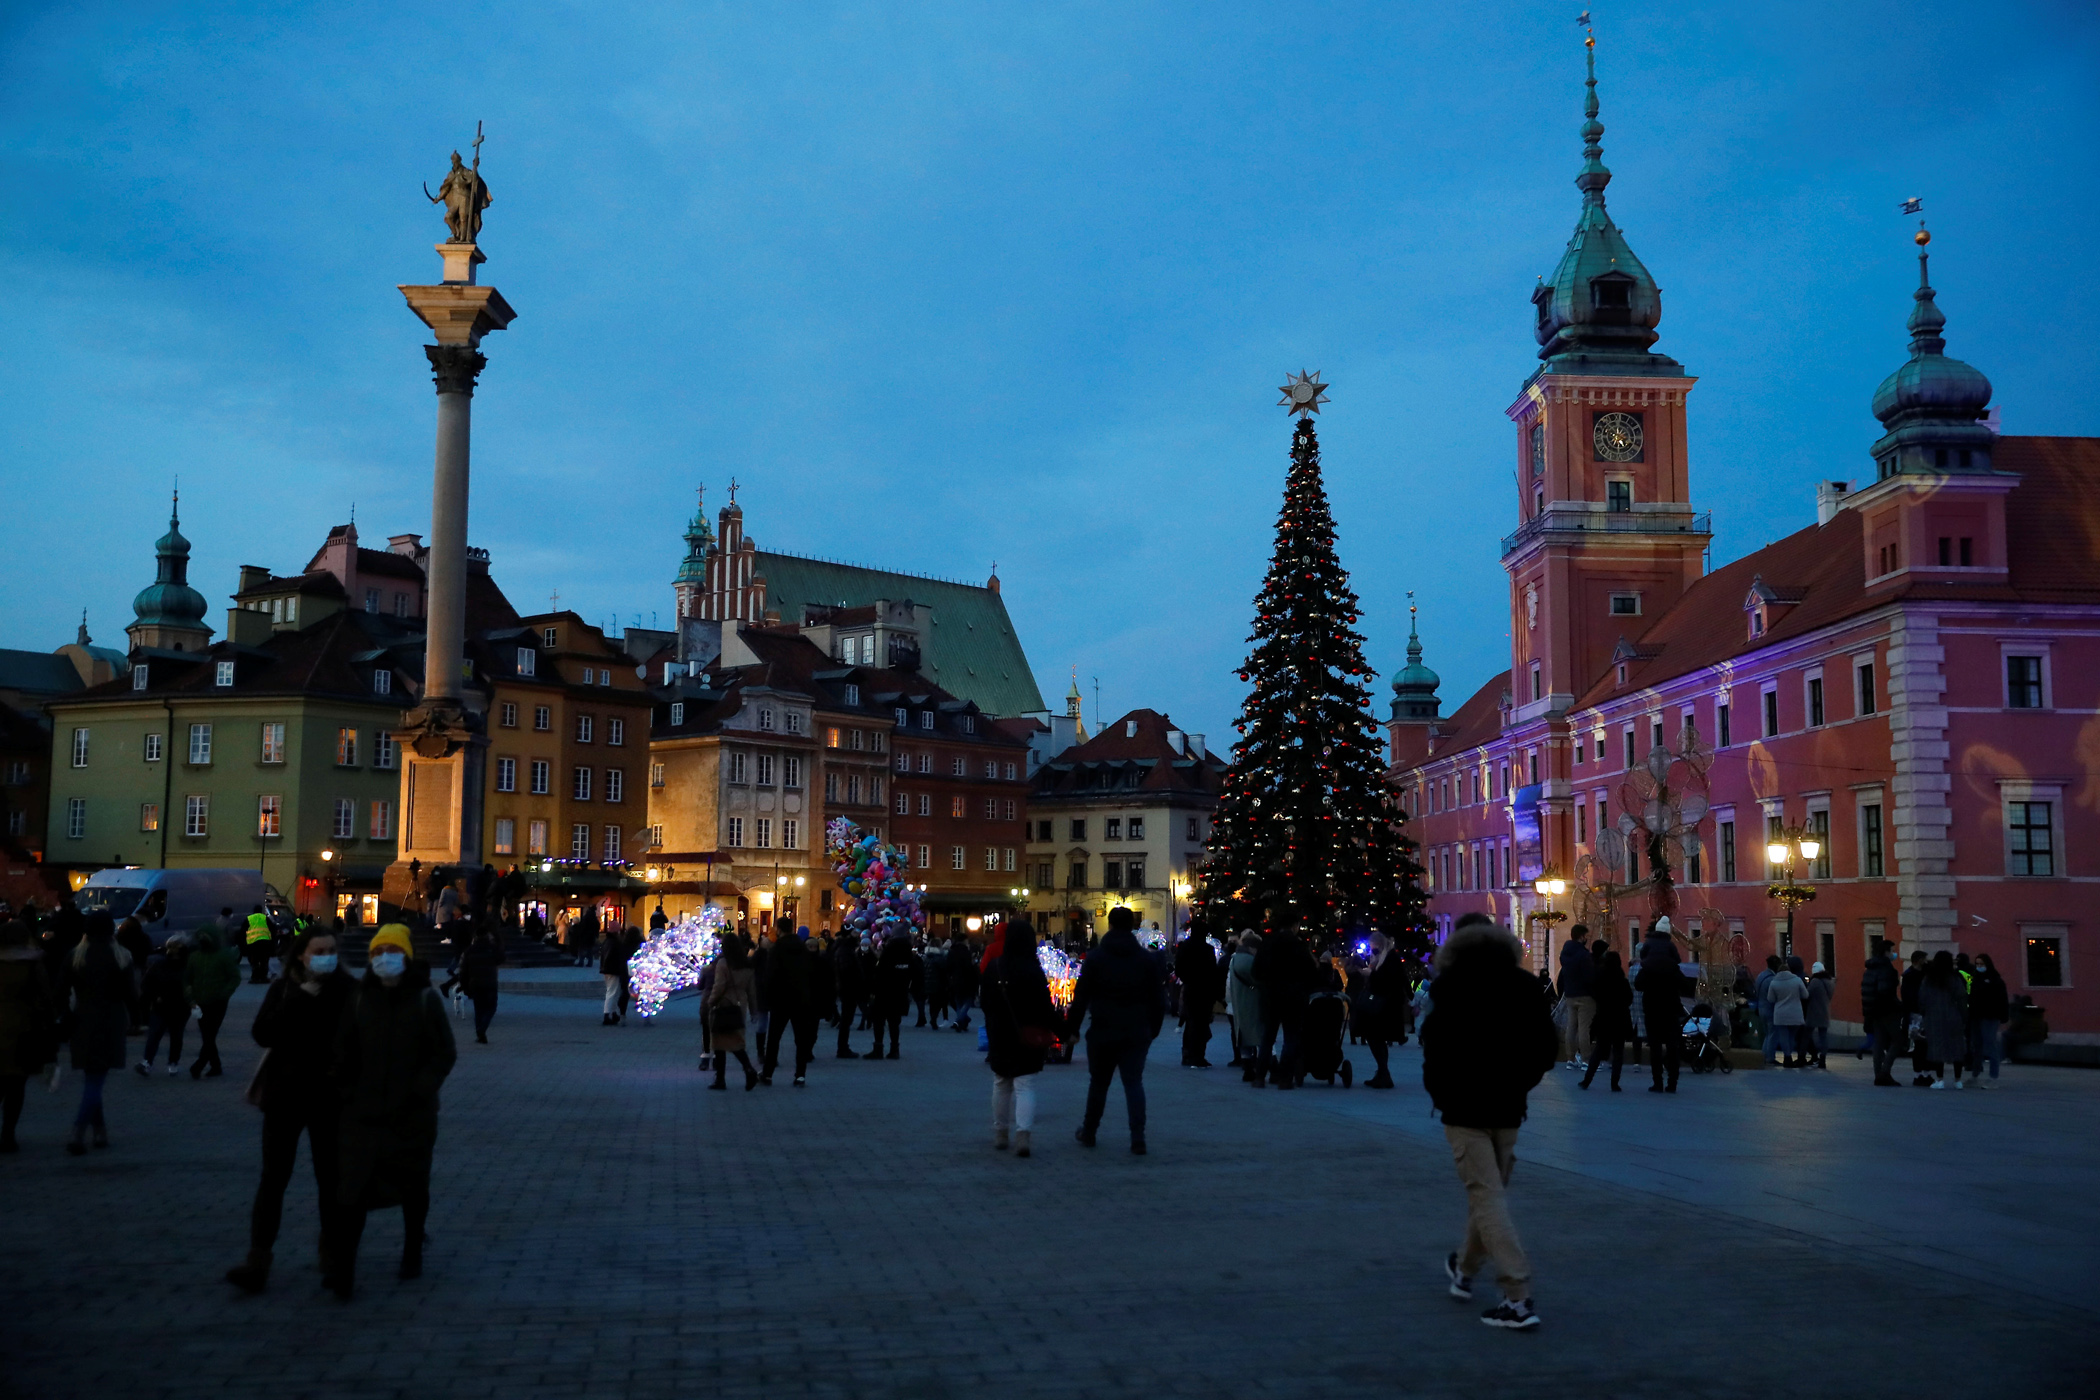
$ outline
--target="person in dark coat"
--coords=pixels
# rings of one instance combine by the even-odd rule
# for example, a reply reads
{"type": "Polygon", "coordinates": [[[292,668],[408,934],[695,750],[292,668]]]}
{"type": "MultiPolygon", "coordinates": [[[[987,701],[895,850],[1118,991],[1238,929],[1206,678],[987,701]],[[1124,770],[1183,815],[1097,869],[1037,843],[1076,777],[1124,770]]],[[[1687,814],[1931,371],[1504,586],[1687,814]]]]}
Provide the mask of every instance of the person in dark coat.
{"type": "Polygon", "coordinates": [[[1303,930],[1281,929],[1266,939],[1255,953],[1254,975],[1261,988],[1263,1039],[1257,1083],[1273,1082],[1278,1089],[1295,1089],[1301,1076],[1300,1065],[1304,1015],[1319,972],[1303,930]],[[1276,1052],[1275,1041],[1281,1035],[1281,1055],[1276,1052]]]}
{"type": "Polygon", "coordinates": [[[1089,1084],[1083,1121],[1075,1136],[1084,1146],[1094,1147],[1111,1080],[1121,1075],[1134,1154],[1145,1154],[1146,1102],[1142,1080],[1145,1058],[1166,1017],[1165,972],[1159,961],[1135,940],[1135,912],[1121,905],[1109,911],[1109,931],[1083,962],[1067,1018],[1067,1038],[1075,1038],[1092,1013],[1086,1037],[1089,1084]]]}
{"type": "Polygon", "coordinates": [[[1554,1065],[1559,1037],[1539,979],[1522,969],[1523,947],[1513,934],[1477,914],[1464,916],[1436,955],[1437,976],[1430,986],[1431,1010],[1420,1025],[1424,1087],[1441,1118],[1468,1201],[1468,1220],[1462,1248],[1447,1255],[1445,1266],[1451,1294],[1464,1301],[1472,1297],[1472,1275],[1490,1259],[1496,1264],[1504,1301],[1481,1316],[1488,1325],[1528,1330],[1539,1320],[1531,1305],[1531,1267],[1508,1214],[1506,1198],[1519,1128],[1526,1115],[1528,1093],[1554,1065]]]}
{"type": "Polygon", "coordinates": [[[1361,1030],[1376,1063],[1376,1073],[1364,1083],[1367,1088],[1394,1089],[1389,1065],[1389,1046],[1407,1043],[1407,1012],[1412,996],[1406,961],[1395,949],[1390,935],[1379,930],[1370,936],[1372,951],[1369,967],[1360,980],[1365,984],[1361,1030]]]}
{"type": "Polygon", "coordinates": [[[837,1008],[837,1058],[848,1059],[859,1058],[859,1053],[850,1048],[849,1037],[865,999],[866,977],[856,934],[849,930],[841,932],[832,952],[832,974],[837,1008]]]}
{"type": "Polygon", "coordinates": [[[226,1273],[226,1280],[249,1294],[265,1288],[280,1226],[284,1193],[295,1171],[300,1135],[306,1134],[320,1207],[321,1264],[324,1276],[333,1276],[340,1231],[341,1104],[334,1074],[336,1049],[354,981],[340,966],[334,934],[321,931],[296,938],[289,948],[283,971],[266,992],[252,1029],[253,1039],[268,1052],[257,1074],[256,1097],[263,1112],[262,1173],[251,1211],[249,1251],[245,1260],[226,1273]]]}
{"type": "Polygon", "coordinates": [[[115,923],[107,912],[97,911],[86,917],[82,938],[68,958],[65,997],[72,1010],[71,1060],[83,1077],[82,1093],[67,1152],[82,1156],[90,1129],[97,1149],[109,1146],[103,1107],[103,1090],[108,1073],[122,1066],[126,1057],[126,1034],[136,1017],[137,996],[130,953],[117,944],[115,923]]]}
{"type": "Polygon", "coordinates": [[[188,944],[180,934],[167,937],[160,952],[151,956],[140,984],[140,995],[147,1008],[148,1027],[141,1058],[134,1068],[141,1077],[148,1077],[163,1034],[167,1037],[167,1076],[175,1076],[181,1054],[183,1032],[187,1026],[191,1010],[185,978],[188,944]]]}
{"type": "Polygon", "coordinates": [[[1872,942],[1872,951],[1863,969],[1860,982],[1860,1000],[1864,1027],[1873,1047],[1873,1084],[1882,1087],[1900,1087],[1892,1072],[1895,1060],[1901,1049],[1903,1034],[1903,1009],[1900,976],[1890,956],[1891,944],[1884,938],[1876,937],[1872,942]]]}
{"type": "Polygon", "coordinates": [[[907,936],[894,934],[883,941],[875,965],[870,992],[870,1017],[875,1039],[869,1058],[881,1058],[884,1033],[887,1027],[890,1044],[887,1059],[901,1059],[900,1029],[903,1016],[912,1003],[913,991],[924,965],[914,952],[907,936]]]}
{"type": "Polygon", "coordinates": [[[988,1043],[987,1065],[995,1077],[992,1097],[994,1149],[1005,1150],[1010,1142],[1017,1157],[1029,1157],[1036,1104],[1033,1077],[1043,1069],[1049,1049],[1061,1031],[1061,1018],[1053,1002],[1038,956],[1034,931],[1025,917],[1009,920],[994,938],[979,987],[988,1043]]]}
{"type": "Polygon", "coordinates": [[[1923,1031],[1920,993],[1929,959],[1924,950],[1914,950],[1899,983],[1899,999],[1905,1022],[1905,1032],[1910,1044],[1914,1075],[1912,1083],[1917,1087],[1927,1087],[1934,1081],[1927,1069],[1930,1059],[1927,1040],[1923,1031]]]}
{"type": "Polygon", "coordinates": [[[1600,1063],[1609,1057],[1611,1090],[1619,1093],[1625,1042],[1632,1038],[1633,1028],[1631,1010],[1635,993],[1624,973],[1618,953],[1608,948],[1592,954],[1590,987],[1594,1004],[1590,1024],[1591,1041],[1587,1066],[1579,1087],[1586,1090],[1594,1080],[1600,1063]]]}
{"type": "Polygon", "coordinates": [[[151,940],[137,917],[127,917],[118,924],[114,942],[129,955],[133,985],[142,991],[134,1000],[131,1013],[133,1018],[130,1028],[131,1033],[137,1033],[144,1029],[149,1006],[142,992],[144,973],[149,967],[154,951],[151,940]]]}
{"type": "Polygon", "coordinates": [[[459,979],[474,1008],[474,1023],[477,1043],[488,1044],[487,1032],[497,1010],[500,985],[499,969],[505,958],[505,953],[492,928],[486,924],[479,926],[459,959],[459,979]]]}
{"type": "Polygon", "coordinates": [[[1650,1093],[1676,1093],[1680,1074],[1684,1012],[1682,997],[1693,985],[1683,974],[1678,951],[1665,917],[1657,920],[1640,947],[1635,987],[1641,999],[1642,1016],[1647,1028],[1653,1080],[1650,1093]]]}
{"type": "Polygon", "coordinates": [[[1222,990],[1219,961],[1206,940],[1197,930],[1191,930],[1176,948],[1173,971],[1181,986],[1182,1066],[1201,1069],[1211,1067],[1206,1055],[1216,1008],[1222,990]]]}
{"type": "Polygon", "coordinates": [[[771,1010],[763,1050],[760,1084],[770,1085],[777,1067],[782,1037],[792,1031],[794,1039],[794,1087],[805,1087],[808,1066],[814,1055],[817,1015],[811,984],[812,955],[789,917],[777,920],[777,936],[765,969],[764,1000],[771,1010]]]}
{"type": "Polygon", "coordinates": [[[1968,991],[1950,952],[1943,949],[1933,955],[1922,976],[1918,997],[1928,1055],[1927,1071],[1932,1077],[1931,1088],[1946,1089],[1951,1068],[1952,1088],[1962,1088],[1961,1072],[1967,1056],[1968,991]]]}
{"type": "Polygon", "coordinates": [[[1569,938],[1559,951],[1559,996],[1567,1007],[1566,1028],[1569,1068],[1585,1068],[1584,1057],[1593,1039],[1590,1023],[1596,1012],[1593,990],[1594,964],[1587,943],[1589,930],[1585,924],[1572,925],[1569,938]]]}
{"type": "Polygon", "coordinates": [[[43,956],[27,924],[16,919],[0,923],[0,1154],[17,1152],[17,1126],[24,1107],[27,1080],[55,1059],[57,1052],[57,1002],[43,956]]]}
{"type": "Polygon", "coordinates": [[[353,989],[339,1029],[335,1071],[344,1105],[341,1123],[340,1243],[327,1284],[341,1299],[351,1297],[359,1242],[369,1210],[399,1205],[403,1212],[403,1251],[398,1276],[405,1280],[420,1277],[431,1166],[438,1126],[439,1090],[456,1062],[456,1050],[443,1003],[429,983],[428,968],[411,961],[413,946],[406,926],[391,923],[371,940],[368,973],[353,989]]]}
{"type": "Polygon", "coordinates": [[[945,973],[948,1003],[955,1015],[954,1032],[966,1033],[970,1026],[970,1011],[976,1000],[979,980],[978,959],[965,935],[957,932],[950,940],[945,973]]]}
{"type": "Polygon", "coordinates": [[[185,987],[189,1001],[197,1008],[200,1045],[189,1071],[192,1078],[218,1077],[224,1073],[217,1038],[231,998],[240,985],[240,959],[238,950],[225,944],[219,934],[207,926],[192,934],[192,947],[185,966],[185,987]]]}
{"type": "Polygon", "coordinates": [[[2001,1058],[2000,1032],[2010,1013],[2008,987],[1990,955],[1980,953],[1975,960],[1968,1000],[1969,1039],[1969,1063],[1974,1085],[1979,1088],[1994,1087],[1998,1078],[2001,1058]],[[1989,1067],[1988,1079],[1983,1077],[1986,1060],[1989,1067]]]}

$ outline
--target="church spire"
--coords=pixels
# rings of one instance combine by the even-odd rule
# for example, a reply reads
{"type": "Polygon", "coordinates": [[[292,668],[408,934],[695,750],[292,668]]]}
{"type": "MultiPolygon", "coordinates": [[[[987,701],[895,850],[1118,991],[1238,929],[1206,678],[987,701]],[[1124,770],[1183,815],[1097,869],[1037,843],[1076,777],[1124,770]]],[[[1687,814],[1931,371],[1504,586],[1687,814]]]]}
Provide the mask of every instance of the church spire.
{"type": "Polygon", "coordinates": [[[1922,221],[1914,239],[1918,246],[1919,281],[1905,326],[1910,336],[1910,359],[1882,382],[1872,399],[1872,411],[1888,431],[1870,450],[1876,459],[1878,480],[1903,473],[1988,472],[1996,435],[1983,423],[1994,391],[1987,377],[1972,366],[1944,354],[1946,317],[1937,306],[1936,293],[1929,281],[1929,234],[1922,221]]]}
{"type": "Polygon", "coordinates": [[[1391,713],[1393,719],[1407,721],[1433,721],[1438,717],[1440,702],[1437,692],[1441,678],[1422,662],[1423,651],[1416,624],[1417,605],[1410,589],[1409,594],[1410,634],[1406,651],[1407,665],[1390,683],[1394,694],[1391,713]]]}

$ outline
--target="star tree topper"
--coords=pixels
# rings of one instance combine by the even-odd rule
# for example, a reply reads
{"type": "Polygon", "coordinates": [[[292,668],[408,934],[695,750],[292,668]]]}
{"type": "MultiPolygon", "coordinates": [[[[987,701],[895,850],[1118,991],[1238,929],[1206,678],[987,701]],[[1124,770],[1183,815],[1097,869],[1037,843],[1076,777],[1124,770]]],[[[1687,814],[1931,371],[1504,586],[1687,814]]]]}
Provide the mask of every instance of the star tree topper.
{"type": "Polygon", "coordinates": [[[1320,381],[1318,372],[1303,372],[1289,377],[1286,384],[1280,387],[1283,396],[1279,401],[1279,406],[1283,406],[1296,415],[1317,414],[1322,404],[1328,402],[1327,385],[1320,381]]]}

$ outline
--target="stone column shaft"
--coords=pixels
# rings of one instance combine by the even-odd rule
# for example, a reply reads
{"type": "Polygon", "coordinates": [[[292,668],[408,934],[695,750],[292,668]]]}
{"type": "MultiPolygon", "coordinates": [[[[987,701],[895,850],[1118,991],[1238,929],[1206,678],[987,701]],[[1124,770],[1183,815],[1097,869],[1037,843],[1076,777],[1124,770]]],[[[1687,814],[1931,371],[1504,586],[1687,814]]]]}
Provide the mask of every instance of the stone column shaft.
{"type": "Polygon", "coordinates": [[[467,346],[425,346],[433,368],[438,398],[430,551],[428,557],[426,618],[425,705],[448,700],[456,705],[462,693],[465,590],[472,395],[477,374],[485,365],[485,358],[467,346]]]}

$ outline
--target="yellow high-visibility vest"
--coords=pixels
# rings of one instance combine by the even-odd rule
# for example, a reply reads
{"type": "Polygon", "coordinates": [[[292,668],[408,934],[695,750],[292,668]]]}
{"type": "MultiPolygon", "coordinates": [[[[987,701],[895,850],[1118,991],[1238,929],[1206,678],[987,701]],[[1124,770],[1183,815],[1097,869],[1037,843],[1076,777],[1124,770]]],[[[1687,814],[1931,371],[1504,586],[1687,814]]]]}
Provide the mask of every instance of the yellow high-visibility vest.
{"type": "Polygon", "coordinates": [[[254,913],[249,916],[247,921],[246,942],[250,944],[266,941],[271,937],[266,915],[259,913],[254,913]]]}

